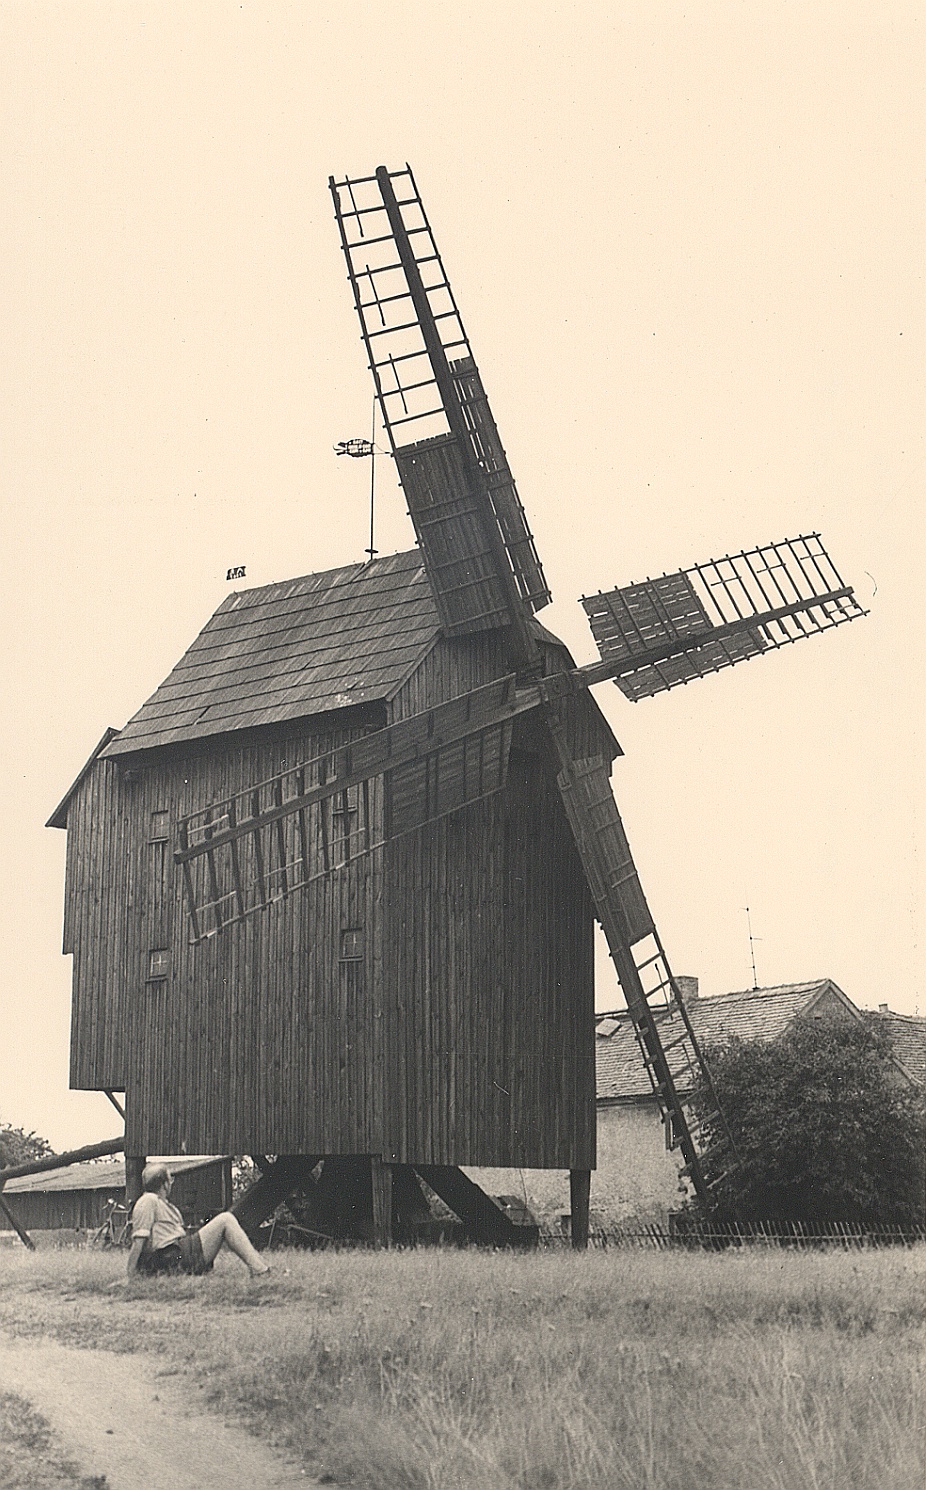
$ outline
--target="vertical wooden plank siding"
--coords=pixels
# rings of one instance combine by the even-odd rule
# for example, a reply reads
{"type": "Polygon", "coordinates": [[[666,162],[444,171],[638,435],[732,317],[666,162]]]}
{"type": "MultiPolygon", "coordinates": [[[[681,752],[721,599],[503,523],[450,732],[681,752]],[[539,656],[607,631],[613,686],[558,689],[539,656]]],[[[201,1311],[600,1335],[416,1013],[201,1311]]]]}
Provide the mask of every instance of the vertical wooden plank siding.
{"type": "MultiPolygon", "coordinates": [[[[577,1168],[593,1166],[595,1146],[593,912],[552,775],[534,746],[542,749],[533,725],[515,738],[506,792],[387,846],[384,852],[383,964],[385,1037],[384,1118],[388,1156],[393,1162],[577,1168]]],[[[502,638],[491,636],[439,643],[394,701],[392,718],[404,717],[498,675],[505,663],[502,638]]],[[[576,747],[586,755],[609,750],[593,713],[578,719],[576,747]]]]}
{"type": "Polygon", "coordinates": [[[593,975],[593,921],[588,898],[554,788],[538,758],[513,751],[507,792],[387,847],[383,880],[404,886],[402,899],[388,897],[384,927],[385,1107],[386,1152],[392,1162],[566,1168],[594,1166],[593,975]]]}
{"type": "MultiPolygon", "coordinates": [[[[126,1089],[129,1152],[379,1152],[382,1031],[372,970],[378,965],[374,920],[378,858],[369,856],[252,917],[250,921],[197,946],[191,946],[181,877],[167,852],[150,841],[151,813],[168,811],[171,821],[205,802],[348,740],[352,733],[344,729],[244,747],[228,745],[181,758],[162,752],[126,767],[109,761],[96,762],[78,792],[68,821],[76,846],[66,892],[74,949],[72,1048],[72,1086],[126,1089]],[[341,931],[363,927],[363,958],[341,962],[341,931]],[[167,977],[149,977],[149,954],[160,947],[170,956],[167,977]]],[[[373,792],[372,810],[381,811],[380,794],[373,792]]]]}

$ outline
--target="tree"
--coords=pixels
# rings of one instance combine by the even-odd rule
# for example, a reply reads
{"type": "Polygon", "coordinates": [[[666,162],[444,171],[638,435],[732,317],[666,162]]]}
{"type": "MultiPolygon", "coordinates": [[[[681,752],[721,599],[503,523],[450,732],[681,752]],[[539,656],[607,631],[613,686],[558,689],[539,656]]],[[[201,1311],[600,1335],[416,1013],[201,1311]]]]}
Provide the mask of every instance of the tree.
{"type": "MultiPolygon", "coordinates": [[[[739,1168],[720,1177],[724,1161],[706,1156],[707,1179],[716,1180],[715,1193],[719,1213],[745,1220],[801,1221],[899,1225],[923,1224],[926,1219],[926,1104],[922,1093],[910,1087],[891,1060],[886,1035],[867,1021],[803,1021],[774,1042],[733,1041],[705,1051],[717,1095],[742,1163],[739,1168]]],[[[701,1095],[702,1112],[709,1110],[705,1093],[701,1095]]]]}
{"type": "Polygon", "coordinates": [[[33,1132],[14,1127],[4,1122],[0,1122],[0,1169],[52,1155],[54,1151],[47,1140],[33,1132]]]}

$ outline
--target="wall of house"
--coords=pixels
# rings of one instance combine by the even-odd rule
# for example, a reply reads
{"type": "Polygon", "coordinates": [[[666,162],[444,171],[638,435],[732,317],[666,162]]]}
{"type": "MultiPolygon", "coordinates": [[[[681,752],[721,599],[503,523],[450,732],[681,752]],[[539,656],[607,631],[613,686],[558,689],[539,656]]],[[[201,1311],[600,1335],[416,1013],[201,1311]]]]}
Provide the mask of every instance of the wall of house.
{"type": "Polygon", "coordinates": [[[664,1224],[670,1211],[677,1210],[689,1192],[678,1174],[682,1161],[677,1151],[667,1151],[664,1130],[655,1103],[647,1101],[598,1106],[598,1167],[592,1179],[591,1205],[594,1213],[616,1224],[626,1224],[634,1222],[664,1224]]]}
{"type": "MultiPolygon", "coordinates": [[[[667,1152],[658,1111],[652,1102],[643,1102],[599,1106],[597,1117],[597,1167],[592,1173],[590,1208],[592,1226],[609,1227],[654,1224],[665,1225],[669,1212],[679,1209],[687,1192],[680,1184],[678,1154],[667,1152]]],[[[535,1217],[543,1224],[556,1228],[570,1209],[569,1171],[516,1168],[467,1168],[467,1173],[492,1196],[512,1195],[525,1200],[535,1217]]]]}

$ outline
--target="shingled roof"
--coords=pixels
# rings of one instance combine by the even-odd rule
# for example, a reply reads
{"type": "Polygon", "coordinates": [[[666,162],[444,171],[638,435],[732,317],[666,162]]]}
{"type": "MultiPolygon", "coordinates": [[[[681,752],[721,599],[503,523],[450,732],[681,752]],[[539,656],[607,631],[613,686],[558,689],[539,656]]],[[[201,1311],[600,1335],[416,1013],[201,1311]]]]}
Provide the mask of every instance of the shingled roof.
{"type": "MultiPolygon", "coordinates": [[[[697,999],[686,1004],[695,1036],[702,1045],[716,1044],[731,1039],[772,1041],[782,1035],[795,1018],[809,1011],[818,1000],[827,995],[840,1001],[854,1017],[861,1018],[861,1013],[831,979],[748,990],[705,999],[697,999]]],[[[624,1011],[600,1017],[597,1023],[596,1056],[598,1101],[634,1100],[652,1097],[652,1088],[643,1063],[631,1022],[624,1011]]]]}
{"type": "Polygon", "coordinates": [[[103,753],[111,756],[387,699],[400,687],[438,635],[438,616],[418,549],[236,593],[222,603],[173,670],[103,753]]]}
{"type": "Polygon", "coordinates": [[[887,1034],[895,1058],[921,1086],[926,1086],[926,1017],[900,1014],[885,1008],[867,1015],[876,1022],[876,1026],[887,1034]]]}

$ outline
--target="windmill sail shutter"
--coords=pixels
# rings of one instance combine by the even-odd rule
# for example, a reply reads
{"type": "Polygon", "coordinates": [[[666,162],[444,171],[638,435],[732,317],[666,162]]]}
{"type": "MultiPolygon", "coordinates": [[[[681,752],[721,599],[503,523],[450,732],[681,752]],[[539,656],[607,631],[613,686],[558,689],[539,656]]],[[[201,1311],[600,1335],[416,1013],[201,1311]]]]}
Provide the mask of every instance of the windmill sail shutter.
{"type": "Polygon", "coordinates": [[[576,762],[559,776],[558,784],[598,913],[617,912],[621,920],[620,939],[630,946],[653,932],[655,928],[632,857],[627,837],[612,793],[607,766],[599,757],[576,762]]]}
{"type": "Polygon", "coordinates": [[[816,533],[733,554],[674,573],[582,599],[603,661],[612,667],[615,684],[632,700],[650,696],[864,615],[850,587],[845,586],[816,533]]]}
{"type": "Polygon", "coordinates": [[[486,524],[484,501],[473,486],[468,466],[456,437],[448,435],[396,451],[396,464],[425,561],[443,628],[448,636],[464,635],[509,624],[511,617],[507,596],[500,579],[486,524]]]}

